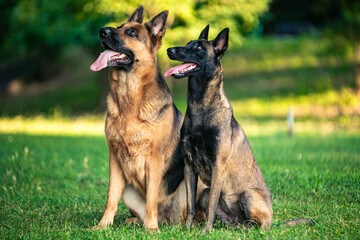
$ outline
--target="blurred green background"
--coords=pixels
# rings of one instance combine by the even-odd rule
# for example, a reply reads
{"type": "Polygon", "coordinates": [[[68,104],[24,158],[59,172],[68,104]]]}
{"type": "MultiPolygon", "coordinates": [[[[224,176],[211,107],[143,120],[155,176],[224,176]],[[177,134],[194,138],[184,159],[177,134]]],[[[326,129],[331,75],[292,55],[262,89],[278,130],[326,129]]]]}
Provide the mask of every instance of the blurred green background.
{"type": "MultiPolygon", "coordinates": [[[[106,109],[105,99],[108,91],[107,69],[97,73],[89,71],[89,66],[102,50],[98,40],[98,30],[104,26],[117,26],[125,22],[137,6],[143,4],[145,8],[145,22],[161,11],[169,9],[168,27],[162,47],[158,53],[160,67],[162,72],[175,63],[167,58],[166,49],[171,46],[186,44],[189,40],[197,38],[200,32],[206,25],[210,24],[210,38],[214,38],[220,30],[226,27],[230,27],[230,47],[223,59],[225,75],[225,91],[234,106],[235,116],[247,124],[259,124],[265,121],[283,122],[287,113],[292,108],[298,124],[329,124],[330,129],[345,129],[356,130],[360,125],[359,115],[360,81],[359,59],[360,5],[358,0],[343,0],[334,2],[330,0],[255,0],[251,1],[241,0],[206,1],[202,0],[164,1],[70,0],[58,1],[36,0],[16,0],[0,2],[0,13],[2,17],[0,41],[0,115],[2,119],[45,117],[66,118],[71,119],[90,115],[101,120],[106,109]]],[[[169,77],[167,81],[174,94],[175,104],[184,112],[186,108],[186,80],[175,80],[169,77]]],[[[2,128],[9,128],[4,123],[2,128]]]]}

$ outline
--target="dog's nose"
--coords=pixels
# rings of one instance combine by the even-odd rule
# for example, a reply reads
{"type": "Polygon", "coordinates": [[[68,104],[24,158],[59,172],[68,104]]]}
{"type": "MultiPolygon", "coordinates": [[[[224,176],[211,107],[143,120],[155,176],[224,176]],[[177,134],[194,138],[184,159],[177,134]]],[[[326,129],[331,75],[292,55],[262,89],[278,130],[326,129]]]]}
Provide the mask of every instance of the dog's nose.
{"type": "Polygon", "coordinates": [[[111,33],[111,29],[108,27],[104,27],[106,28],[101,28],[99,31],[100,36],[102,37],[106,37],[110,35],[111,33]]]}
{"type": "Polygon", "coordinates": [[[176,51],[175,48],[168,48],[167,51],[168,56],[173,56],[174,55],[176,51]]]}

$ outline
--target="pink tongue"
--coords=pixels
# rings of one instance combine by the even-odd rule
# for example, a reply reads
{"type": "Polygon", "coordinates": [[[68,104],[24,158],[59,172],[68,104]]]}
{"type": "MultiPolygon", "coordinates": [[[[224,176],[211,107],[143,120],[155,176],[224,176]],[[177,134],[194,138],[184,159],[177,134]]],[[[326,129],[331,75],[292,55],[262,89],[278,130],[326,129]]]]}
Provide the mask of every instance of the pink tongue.
{"type": "Polygon", "coordinates": [[[193,63],[184,63],[182,64],[181,64],[177,66],[171,68],[165,72],[164,77],[166,78],[170,76],[178,71],[184,70],[185,69],[193,65],[197,65],[193,63]]]}
{"type": "Polygon", "coordinates": [[[91,70],[94,71],[99,71],[104,68],[107,67],[107,64],[109,57],[120,53],[113,51],[109,50],[105,50],[107,51],[102,52],[97,59],[90,67],[91,70]]]}

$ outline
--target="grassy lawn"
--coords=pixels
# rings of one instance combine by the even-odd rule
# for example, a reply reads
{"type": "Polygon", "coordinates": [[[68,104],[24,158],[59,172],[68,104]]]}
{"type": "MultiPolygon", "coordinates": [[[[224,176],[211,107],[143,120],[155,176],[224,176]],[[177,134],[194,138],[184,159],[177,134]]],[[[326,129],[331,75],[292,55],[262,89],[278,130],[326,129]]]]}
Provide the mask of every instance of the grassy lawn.
{"type": "MultiPolygon", "coordinates": [[[[104,132],[104,114],[94,114],[91,110],[96,108],[100,94],[98,82],[88,68],[92,59],[85,60],[77,68],[73,80],[85,75],[88,82],[84,80],[76,85],[68,85],[50,92],[6,98],[0,101],[0,239],[60,239],[136,239],[140,238],[157,239],[304,239],[360,239],[360,103],[353,90],[351,56],[347,50],[341,51],[334,50],[328,40],[315,37],[302,38],[264,39],[251,41],[238,51],[229,50],[225,55],[223,61],[225,72],[224,88],[233,107],[235,116],[245,131],[272,195],[274,214],[273,223],[277,224],[296,218],[313,218],[317,223],[313,226],[299,226],[291,228],[274,227],[266,231],[255,229],[243,231],[225,227],[218,223],[215,231],[208,235],[201,235],[202,224],[197,224],[193,230],[183,230],[182,224],[160,225],[161,234],[148,234],[142,226],[127,226],[124,222],[130,215],[129,210],[121,202],[114,226],[105,231],[94,231],[88,230],[100,220],[105,207],[108,182],[108,155],[104,132]],[[291,108],[295,115],[295,133],[293,139],[287,136],[286,113],[291,108]],[[89,72],[81,74],[82,68],[89,72]]],[[[186,107],[186,80],[170,80],[175,103],[184,113],[186,107]]]]}
{"type": "Polygon", "coordinates": [[[126,226],[123,221],[131,215],[122,202],[113,227],[106,231],[90,231],[89,229],[100,220],[105,206],[108,180],[107,146],[103,136],[46,136],[11,134],[0,134],[0,162],[1,166],[0,175],[1,186],[0,193],[0,231],[4,239],[26,238],[24,239],[63,238],[71,239],[80,238],[124,238],[184,239],[199,238],[219,239],[244,238],[254,239],[261,238],[283,239],[306,238],[310,239],[323,238],[359,239],[360,222],[358,217],[360,206],[360,156],[359,152],[360,140],[359,136],[334,134],[320,136],[315,134],[299,134],[290,140],[284,133],[270,136],[249,136],[250,143],[272,194],[274,213],[273,223],[280,223],[295,218],[310,217],[318,223],[314,226],[300,226],[292,228],[274,227],[267,231],[255,229],[245,232],[219,226],[211,235],[201,235],[201,223],[192,231],[183,231],[180,224],[171,226],[161,225],[161,234],[148,235],[142,226],[126,226]]]}

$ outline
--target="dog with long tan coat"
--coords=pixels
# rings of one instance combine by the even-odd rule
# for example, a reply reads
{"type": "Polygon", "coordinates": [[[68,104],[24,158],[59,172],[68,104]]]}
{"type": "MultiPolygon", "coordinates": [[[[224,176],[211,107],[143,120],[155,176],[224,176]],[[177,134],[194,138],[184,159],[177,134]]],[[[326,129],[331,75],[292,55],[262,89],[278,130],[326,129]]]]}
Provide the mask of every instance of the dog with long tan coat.
{"type": "Polygon", "coordinates": [[[184,162],[180,147],[180,133],[183,117],[173,103],[172,95],[158,68],[156,54],[161,45],[161,40],[165,33],[168,11],[163,11],[148,22],[143,23],[144,8],[140,5],[126,23],[116,28],[108,27],[102,28],[99,33],[100,42],[105,49],[91,67],[94,72],[109,66],[109,79],[111,89],[107,99],[108,109],[105,126],[105,130],[109,151],[109,184],[106,208],[103,216],[96,228],[105,228],[112,224],[118,209],[118,205],[121,198],[134,216],[141,220],[147,229],[159,231],[158,226],[158,221],[175,222],[184,220],[186,216],[186,193],[184,181],[184,162]]]}

